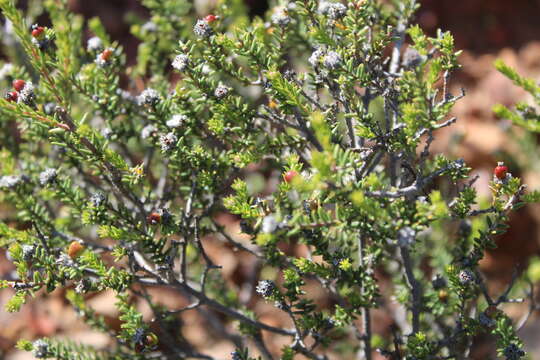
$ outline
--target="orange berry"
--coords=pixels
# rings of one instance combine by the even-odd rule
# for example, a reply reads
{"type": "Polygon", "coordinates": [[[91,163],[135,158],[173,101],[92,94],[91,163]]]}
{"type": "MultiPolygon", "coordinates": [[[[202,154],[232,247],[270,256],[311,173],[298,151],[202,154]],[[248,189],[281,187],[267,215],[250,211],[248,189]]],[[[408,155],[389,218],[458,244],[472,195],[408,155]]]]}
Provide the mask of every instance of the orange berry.
{"type": "Polygon", "coordinates": [[[113,51],[110,49],[106,49],[99,55],[101,59],[101,60],[105,61],[109,61],[112,55],[113,55],[113,51]]]}
{"type": "Polygon", "coordinates": [[[147,222],[152,225],[156,225],[156,224],[160,223],[162,218],[160,214],[156,212],[153,212],[149,214],[147,218],[147,222]]]}
{"type": "Polygon", "coordinates": [[[441,302],[446,303],[448,300],[448,296],[449,296],[447,291],[443,289],[441,289],[438,294],[438,297],[441,302]]]}
{"type": "Polygon", "coordinates": [[[82,245],[77,241],[74,241],[70,243],[70,244],[67,252],[70,258],[74,259],[77,258],[84,249],[84,246],[82,245]]]}
{"type": "Polygon", "coordinates": [[[273,109],[277,108],[278,105],[274,100],[270,99],[268,103],[268,106],[273,109]]]}

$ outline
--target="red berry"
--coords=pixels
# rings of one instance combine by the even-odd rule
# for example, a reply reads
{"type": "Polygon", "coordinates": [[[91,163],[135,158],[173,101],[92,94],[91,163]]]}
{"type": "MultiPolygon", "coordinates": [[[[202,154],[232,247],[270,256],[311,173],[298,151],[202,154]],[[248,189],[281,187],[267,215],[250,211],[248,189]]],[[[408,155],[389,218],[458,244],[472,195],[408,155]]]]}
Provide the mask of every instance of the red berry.
{"type": "Polygon", "coordinates": [[[18,93],[15,91],[11,91],[13,92],[8,92],[5,97],[5,99],[11,102],[16,102],[18,98],[18,93]]]}
{"type": "Polygon", "coordinates": [[[501,163],[499,163],[499,165],[494,168],[494,175],[500,180],[501,180],[505,179],[507,174],[508,170],[507,166],[505,166],[501,163]]]}
{"type": "Polygon", "coordinates": [[[35,37],[35,38],[40,36],[44,31],[45,30],[44,27],[38,26],[32,30],[32,36],[35,37]]]}
{"type": "Polygon", "coordinates": [[[12,84],[14,89],[18,92],[19,92],[24,88],[25,84],[26,84],[24,80],[19,79],[15,79],[12,84]]]}
{"type": "Polygon", "coordinates": [[[283,177],[286,183],[291,183],[293,180],[298,174],[296,171],[292,170],[291,170],[287,172],[283,175],[283,177]]]}
{"type": "Polygon", "coordinates": [[[156,212],[153,212],[149,214],[147,218],[148,223],[152,225],[155,225],[161,222],[161,216],[160,214],[156,212]]]}
{"type": "Polygon", "coordinates": [[[110,49],[106,49],[100,54],[100,58],[104,61],[109,61],[109,60],[113,54],[113,51],[110,49]]]}
{"type": "Polygon", "coordinates": [[[212,14],[210,14],[205,17],[205,21],[208,23],[211,23],[219,19],[218,18],[218,17],[212,14]]]}

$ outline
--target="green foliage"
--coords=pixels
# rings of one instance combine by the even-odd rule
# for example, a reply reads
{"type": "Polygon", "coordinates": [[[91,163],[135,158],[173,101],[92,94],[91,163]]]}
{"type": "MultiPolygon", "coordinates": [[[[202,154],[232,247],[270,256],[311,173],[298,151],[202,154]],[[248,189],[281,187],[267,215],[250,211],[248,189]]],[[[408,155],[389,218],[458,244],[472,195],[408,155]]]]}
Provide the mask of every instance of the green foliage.
{"type": "Polygon", "coordinates": [[[52,339],[40,339],[32,343],[25,341],[20,341],[17,345],[19,348],[27,351],[31,351],[36,358],[52,358],[70,360],[114,360],[122,358],[122,354],[109,353],[102,351],[98,351],[89,346],[73,342],[69,340],[59,341],[52,339]]]}
{"type": "MultiPolygon", "coordinates": [[[[91,327],[110,336],[114,344],[104,352],[58,338],[19,343],[19,347],[42,357],[74,359],[211,358],[184,338],[185,312],[195,311],[219,330],[210,335],[232,343],[232,359],[273,359],[266,332],[286,339],[280,358],[292,359],[299,355],[318,360],[326,353],[350,357],[359,350],[368,360],[376,349],[390,357],[411,359],[464,358],[482,327],[468,315],[511,300],[493,300],[487,292],[478,264],[486,250],[496,246],[494,237],[506,231],[509,213],[525,203],[540,200],[538,192],[526,194],[518,176],[493,177],[489,207],[478,199],[466,163],[432,153],[430,146],[438,130],[457,121],[447,117],[451,108],[464,94],[450,95],[447,81],[459,67],[452,34],[440,31],[432,38],[411,22],[418,5],[414,0],[338,2],[308,0],[274,3],[265,17],[250,19],[241,0],[220,0],[211,7],[212,16],[205,17],[187,0],[142,0],[150,15],[148,21],[131,14],[127,18],[133,35],[141,41],[135,59],[128,59],[121,46],[111,40],[99,19],[84,20],[68,11],[66,0],[32,1],[27,15],[10,0],[0,0],[2,14],[12,22],[14,35],[3,33],[10,64],[1,69],[0,86],[12,93],[12,80],[25,80],[25,86],[0,101],[0,201],[7,210],[0,223],[0,246],[8,249],[19,278],[0,282],[3,291],[16,290],[5,309],[16,312],[36,291],[50,292],[60,289],[79,316],[91,327]],[[238,286],[222,276],[220,257],[205,250],[218,238],[256,263],[248,284],[238,286]],[[119,330],[87,302],[88,294],[109,291],[116,293],[119,330]],[[398,325],[391,339],[372,332],[372,309],[386,307],[392,297],[402,309],[382,308],[398,325]],[[254,302],[258,294],[287,319],[287,326],[270,325],[261,319],[254,302]],[[154,302],[149,290],[161,288],[184,298],[189,305],[175,310],[154,302]],[[229,232],[217,221],[224,212],[236,217],[243,235],[229,232]],[[30,28],[27,22],[43,12],[51,18],[51,28],[30,28]],[[324,307],[310,290],[315,287],[331,300],[324,307]],[[154,314],[152,322],[144,318],[138,306],[144,302],[154,314]],[[431,281],[427,273],[438,275],[440,282],[431,281]],[[271,278],[252,284],[265,273],[271,278]],[[234,329],[223,321],[239,322],[234,329]],[[83,46],[86,32],[93,37],[83,46]]],[[[494,334],[501,354],[522,346],[507,316],[498,313],[494,334]]],[[[538,88],[499,63],[499,68],[519,85],[536,93],[538,88]]],[[[533,261],[527,273],[529,281],[538,281],[537,264],[533,261]]],[[[532,117],[513,121],[534,130],[532,117]]],[[[518,115],[502,108],[511,119],[518,115]]]]}
{"type": "MultiPolygon", "coordinates": [[[[498,117],[511,120],[515,124],[526,129],[526,130],[537,133],[540,132],[540,119],[535,109],[526,103],[520,103],[516,105],[516,110],[512,111],[503,105],[499,104],[495,106],[493,110],[498,117]]],[[[516,85],[524,90],[533,97],[534,101],[538,104],[540,101],[540,88],[534,80],[525,78],[517,73],[516,70],[507,65],[502,60],[498,59],[494,64],[496,68],[516,85]]]]}

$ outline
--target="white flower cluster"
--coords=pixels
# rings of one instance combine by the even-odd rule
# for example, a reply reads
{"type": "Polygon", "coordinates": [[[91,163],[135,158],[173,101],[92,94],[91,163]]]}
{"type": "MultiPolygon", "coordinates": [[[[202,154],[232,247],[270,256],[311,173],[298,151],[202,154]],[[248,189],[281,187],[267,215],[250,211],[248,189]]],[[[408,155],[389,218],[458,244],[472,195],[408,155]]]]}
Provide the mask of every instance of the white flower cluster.
{"type": "Polygon", "coordinates": [[[230,90],[229,88],[222,84],[219,84],[216,88],[214,92],[214,95],[217,97],[215,98],[221,99],[227,96],[230,90]]]}
{"type": "Polygon", "coordinates": [[[187,116],[183,114],[174,114],[171,119],[166,122],[166,125],[170,128],[177,128],[181,126],[187,119],[187,116]]]}
{"type": "Polygon", "coordinates": [[[95,36],[90,38],[89,38],[87,42],[87,51],[90,52],[94,52],[101,51],[103,48],[103,43],[101,39],[99,37],[95,36]]]}
{"type": "Polygon", "coordinates": [[[307,61],[314,67],[318,67],[322,64],[326,69],[334,70],[340,67],[342,63],[342,59],[340,54],[334,51],[328,51],[323,48],[317,48],[312,54],[307,61]]]}
{"type": "Polygon", "coordinates": [[[345,16],[347,9],[347,7],[341,3],[335,2],[326,1],[322,1],[319,5],[319,12],[332,20],[336,20],[341,18],[345,16]]]}
{"type": "Polygon", "coordinates": [[[275,8],[271,17],[271,20],[273,24],[283,27],[289,24],[291,20],[291,19],[286,8],[281,6],[275,8]]]}
{"type": "Polygon", "coordinates": [[[168,133],[160,136],[159,141],[161,148],[162,151],[165,152],[172,150],[175,147],[178,140],[177,136],[174,133],[170,132],[168,133]]]}
{"type": "Polygon", "coordinates": [[[56,180],[57,176],[57,170],[53,168],[47,168],[47,169],[40,173],[39,178],[40,183],[43,187],[44,186],[51,183],[56,180]]]}
{"type": "Polygon", "coordinates": [[[19,93],[17,102],[19,103],[23,103],[29,105],[34,101],[35,97],[34,88],[35,90],[33,83],[29,81],[27,82],[26,82],[23,88],[19,93]]]}
{"type": "Polygon", "coordinates": [[[152,105],[152,106],[158,103],[160,99],[160,97],[159,93],[155,90],[151,88],[147,88],[138,96],[137,101],[139,105],[152,105]]]}
{"type": "Polygon", "coordinates": [[[20,176],[12,175],[5,175],[7,176],[2,176],[0,179],[0,189],[11,189],[15,187],[20,183],[22,179],[20,176]]]}
{"type": "Polygon", "coordinates": [[[178,54],[174,59],[172,63],[173,68],[177,69],[179,71],[184,71],[187,67],[189,64],[189,58],[187,55],[183,54],[178,54]]]}
{"type": "Polygon", "coordinates": [[[153,125],[146,125],[141,131],[141,138],[143,139],[147,139],[156,134],[158,129],[153,125]]]}
{"type": "Polygon", "coordinates": [[[201,38],[205,38],[210,36],[214,33],[212,28],[207,21],[203,19],[199,19],[195,25],[194,26],[193,30],[195,34],[196,35],[201,38]]]}

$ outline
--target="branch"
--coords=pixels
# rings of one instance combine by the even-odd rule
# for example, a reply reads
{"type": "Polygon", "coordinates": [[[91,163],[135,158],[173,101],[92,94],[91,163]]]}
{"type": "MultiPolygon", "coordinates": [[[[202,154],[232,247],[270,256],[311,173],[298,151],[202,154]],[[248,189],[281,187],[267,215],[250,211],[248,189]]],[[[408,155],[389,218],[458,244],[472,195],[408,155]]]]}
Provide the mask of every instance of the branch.
{"type": "MultiPolygon", "coordinates": [[[[370,312],[369,306],[363,306],[361,309],[361,313],[363,329],[364,334],[362,335],[362,339],[364,343],[364,350],[365,360],[371,360],[372,356],[372,350],[371,346],[372,334],[370,312]]],[[[358,250],[359,264],[362,269],[365,265],[364,257],[366,244],[365,243],[365,237],[360,234],[358,241],[358,250]]],[[[360,290],[361,292],[361,297],[364,293],[364,286],[362,285],[360,290]]]]}
{"type": "Polygon", "coordinates": [[[405,267],[405,273],[408,284],[411,289],[413,299],[412,300],[412,335],[416,334],[420,328],[420,318],[422,302],[422,286],[420,282],[415,278],[413,271],[413,265],[410,256],[408,245],[400,246],[400,252],[404,267],[405,267]]]}
{"type": "Polygon", "coordinates": [[[241,313],[222,304],[215,300],[209,298],[204,294],[191,287],[186,283],[176,281],[169,283],[161,281],[159,282],[152,279],[142,278],[136,280],[143,284],[157,286],[170,286],[184,293],[187,293],[200,301],[202,305],[206,305],[215,310],[223,314],[261,330],[265,330],[274,333],[286,336],[295,336],[296,332],[292,330],[288,330],[279,328],[265,324],[250,318],[241,313]]]}
{"type": "Polygon", "coordinates": [[[454,168],[459,160],[447,166],[432,173],[425,177],[421,177],[416,180],[412,185],[398,189],[397,191],[366,191],[364,195],[368,196],[382,198],[380,197],[393,198],[398,198],[404,196],[411,196],[415,195],[423,190],[423,188],[436,178],[449,170],[454,168]]]}

